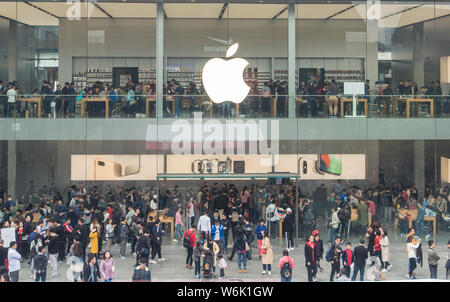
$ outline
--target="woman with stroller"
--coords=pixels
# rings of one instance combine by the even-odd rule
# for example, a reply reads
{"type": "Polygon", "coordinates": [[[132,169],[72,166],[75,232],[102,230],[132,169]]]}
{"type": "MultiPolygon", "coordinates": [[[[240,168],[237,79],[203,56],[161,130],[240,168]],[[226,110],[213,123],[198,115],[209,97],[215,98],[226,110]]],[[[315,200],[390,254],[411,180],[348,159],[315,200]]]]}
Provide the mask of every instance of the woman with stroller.
{"type": "Polygon", "coordinates": [[[206,263],[207,251],[212,251],[213,255],[213,262],[212,267],[213,265],[213,272],[215,276],[215,270],[217,263],[217,255],[219,254],[220,250],[220,249],[216,242],[214,242],[209,236],[203,247],[205,251],[205,261],[206,263]]]}

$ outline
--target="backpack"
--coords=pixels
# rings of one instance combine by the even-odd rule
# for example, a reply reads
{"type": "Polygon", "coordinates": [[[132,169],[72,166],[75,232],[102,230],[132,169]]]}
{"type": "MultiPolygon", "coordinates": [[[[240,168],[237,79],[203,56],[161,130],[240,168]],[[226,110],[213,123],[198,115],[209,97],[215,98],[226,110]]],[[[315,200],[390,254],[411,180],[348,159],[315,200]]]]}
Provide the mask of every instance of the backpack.
{"type": "Polygon", "coordinates": [[[233,211],[235,212],[232,212],[231,219],[232,222],[239,222],[239,213],[238,215],[237,211],[233,211]]]}
{"type": "Polygon", "coordinates": [[[329,247],[326,253],[326,256],[325,257],[327,262],[331,262],[332,259],[331,254],[331,247],[329,247]]]}
{"type": "Polygon", "coordinates": [[[187,232],[186,232],[184,237],[183,240],[183,247],[185,248],[189,248],[191,246],[190,243],[190,239],[193,233],[192,231],[189,236],[187,236],[187,232]]]}
{"type": "Polygon", "coordinates": [[[289,279],[292,275],[292,270],[291,266],[289,262],[285,262],[282,266],[280,272],[280,273],[285,279],[289,279]]]}

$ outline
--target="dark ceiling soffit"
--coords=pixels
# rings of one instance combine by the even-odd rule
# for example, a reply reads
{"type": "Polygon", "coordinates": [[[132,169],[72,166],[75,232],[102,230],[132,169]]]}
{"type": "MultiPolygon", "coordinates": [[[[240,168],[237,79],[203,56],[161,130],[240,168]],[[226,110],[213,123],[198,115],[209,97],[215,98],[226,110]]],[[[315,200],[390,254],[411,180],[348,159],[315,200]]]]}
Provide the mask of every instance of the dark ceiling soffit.
{"type": "Polygon", "coordinates": [[[326,21],[330,19],[351,9],[352,9],[357,6],[361,4],[356,3],[358,4],[355,4],[342,10],[337,12],[330,16],[324,19],[324,21],[326,21]]]}
{"type": "Polygon", "coordinates": [[[273,17],[272,20],[274,20],[282,14],[287,10],[288,10],[288,6],[287,6],[284,8],[273,17]]]}
{"type": "Polygon", "coordinates": [[[383,19],[399,14],[404,13],[404,12],[412,10],[420,7],[424,5],[425,4],[419,4],[419,5],[406,9],[400,11],[389,15],[385,16],[379,19],[383,19]]]}
{"type": "Polygon", "coordinates": [[[228,6],[228,2],[226,2],[222,7],[221,11],[218,18],[221,19],[222,19],[223,16],[228,6]]]}
{"type": "Polygon", "coordinates": [[[95,2],[94,1],[90,1],[96,8],[100,10],[100,11],[111,19],[113,19],[113,18],[105,9],[100,6],[95,2]]]}
{"type": "Polygon", "coordinates": [[[59,19],[59,17],[39,7],[35,5],[28,2],[23,2],[28,5],[45,13],[49,15],[58,19],[59,19]]]}

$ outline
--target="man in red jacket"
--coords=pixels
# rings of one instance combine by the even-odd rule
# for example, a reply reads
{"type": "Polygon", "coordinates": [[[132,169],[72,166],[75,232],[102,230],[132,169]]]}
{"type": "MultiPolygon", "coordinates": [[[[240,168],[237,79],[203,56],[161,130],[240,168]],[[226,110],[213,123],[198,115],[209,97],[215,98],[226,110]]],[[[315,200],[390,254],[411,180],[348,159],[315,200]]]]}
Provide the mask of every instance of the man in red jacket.
{"type": "Polygon", "coordinates": [[[183,238],[183,245],[187,248],[186,267],[187,268],[191,269],[194,267],[192,266],[193,260],[193,248],[195,247],[196,243],[196,236],[195,232],[196,230],[196,226],[192,225],[190,229],[185,232],[183,238]],[[189,245],[187,246],[186,247],[184,243],[185,239],[189,239],[189,245]]]}
{"type": "Polygon", "coordinates": [[[345,274],[349,279],[350,277],[351,268],[353,253],[351,249],[351,243],[349,242],[346,243],[346,248],[342,254],[342,258],[343,264],[345,270],[345,274]]]}

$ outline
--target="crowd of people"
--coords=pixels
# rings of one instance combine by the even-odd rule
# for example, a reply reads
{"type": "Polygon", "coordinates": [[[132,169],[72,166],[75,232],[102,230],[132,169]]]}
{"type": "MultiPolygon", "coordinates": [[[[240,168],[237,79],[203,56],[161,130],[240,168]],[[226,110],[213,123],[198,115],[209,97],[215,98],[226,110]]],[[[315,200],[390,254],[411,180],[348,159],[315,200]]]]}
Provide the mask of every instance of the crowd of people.
{"type": "MultiPolygon", "coordinates": [[[[323,257],[331,264],[330,281],[350,278],[349,267],[353,267],[353,281],[359,273],[363,279],[366,258],[370,260],[369,267],[374,280],[379,280],[391,267],[388,236],[399,232],[407,244],[409,261],[408,278],[414,278],[415,259],[423,259],[419,238],[424,236],[426,241],[431,237],[424,217],[435,215],[439,229],[447,228],[449,188],[426,189],[421,201],[414,185],[406,186],[399,184],[386,186],[382,177],[377,187],[364,190],[356,186],[345,187],[339,180],[330,191],[323,183],[311,194],[304,193],[292,183],[242,186],[204,182],[199,190],[189,189],[183,190],[176,186],[159,194],[152,188],[113,188],[108,185],[103,191],[96,186],[87,189],[84,184],[71,185],[61,193],[54,184],[37,188],[32,181],[27,191],[16,200],[7,195],[4,188],[0,186],[0,228],[15,228],[16,240],[4,247],[0,240],[0,263],[2,280],[18,281],[21,261],[27,259],[35,281],[45,281],[47,273],[52,277],[58,276],[58,262],[69,261],[74,281],[111,281],[114,276],[115,263],[111,255],[112,245],[118,244],[121,260],[127,257],[127,246],[136,261],[132,281],[151,280],[149,265],[164,261],[162,247],[168,228],[160,220],[161,215],[174,218],[175,226],[174,241],[181,241],[186,251],[186,269],[194,269],[195,278],[224,278],[226,265],[237,256],[238,272],[245,275],[249,263],[257,259],[261,261],[262,274],[271,275],[275,257],[271,241],[278,236],[282,227],[285,249],[278,264],[282,281],[291,281],[294,264],[290,256],[298,239],[302,237],[305,244],[305,261],[309,281],[317,281],[317,270],[323,270],[323,257]],[[415,227],[407,229],[407,220],[416,214],[415,227]],[[360,240],[353,250],[350,241],[351,234],[360,240]],[[257,255],[252,253],[253,244],[257,244],[257,255]],[[220,272],[216,276],[216,266],[220,272]]],[[[436,265],[439,258],[434,252],[434,241],[428,240],[429,265],[436,265]]],[[[434,266],[432,277],[436,277],[434,266]]]]}
{"type": "MultiPolygon", "coordinates": [[[[44,81],[40,89],[36,89],[30,94],[23,91],[17,81],[6,83],[0,80],[0,103],[3,107],[3,116],[24,116],[28,105],[17,101],[18,96],[25,97],[42,96],[42,113],[48,117],[75,117],[77,104],[84,98],[97,97],[108,98],[110,115],[141,118],[146,116],[146,97],[154,97],[156,89],[154,84],[135,83],[129,79],[124,87],[117,87],[97,81],[90,87],[77,91],[74,83],[67,82],[63,85],[58,85],[53,89],[49,81],[44,81]]],[[[196,111],[208,112],[213,111],[214,116],[229,117],[236,116],[236,107],[228,101],[218,105],[212,105],[202,86],[197,87],[196,83],[191,82],[184,88],[177,80],[171,79],[165,84],[163,90],[163,113],[165,117],[182,117],[184,113],[189,115],[196,111]]],[[[313,79],[306,81],[300,81],[296,91],[296,117],[313,117],[324,116],[337,117],[340,112],[340,104],[344,91],[343,83],[338,83],[334,80],[326,81],[318,81],[313,79]]],[[[427,98],[435,97],[436,114],[450,114],[450,102],[448,98],[440,98],[443,94],[439,81],[434,81],[429,85],[418,89],[417,84],[411,81],[401,81],[395,90],[390,85],[378,82],[372,87],[369,80],[365,81],[365,99],[378,105],[378,111],[386,111],[393,106],[391,99],[392,95],[427,98]]],[[[272,101],[276,96],[276,116],[281,117],[287,117],[288,85],[286,81],[276,81],[270,80],[259,86],[257,80],[251,80],[246,83],[251,88],[247,97],[240,105],[239,110],[240,115],[255,117],[271,116],[272,101]]],[[[87,115],[91,117],[105,117],[105,102],[87,102],[86,109],[87,115]]],[[[398,105],[398,113],[405,114],[406,104],[401,101],[398,105]]],[[[150,102],[149,110],[151,114],[155,114],[155,102],[150,102]]],[[[358,104],[357,111],[362,112],[362,104],[358,104]]],[[[349,113],[349,107],[344,107],[345,113],[349,113]]]]}

